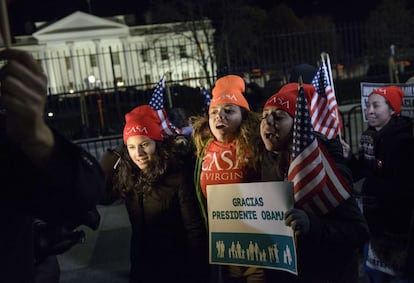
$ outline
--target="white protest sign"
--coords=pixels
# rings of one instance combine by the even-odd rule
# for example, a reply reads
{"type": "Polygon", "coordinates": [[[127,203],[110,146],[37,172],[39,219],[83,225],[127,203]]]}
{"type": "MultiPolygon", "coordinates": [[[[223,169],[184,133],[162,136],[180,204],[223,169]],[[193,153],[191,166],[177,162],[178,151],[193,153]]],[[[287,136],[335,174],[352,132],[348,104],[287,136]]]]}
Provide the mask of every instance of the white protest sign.
{"type": "Polygon", "coordinates": [[[414,83],[401,83],[397,84],[383,83],[378,83],[360,82],[361,94],[361,105],[363,118],[365,122],[367,121],[365,115],[366,106],[368,97],[371,92],[375,89],[380,87],[394,85],[399,87],[403,90],[404,94],[402,106],[401,111],[401,115],[410,117],[414,119],[414,83]]]}
{"type": "Polygon", "coordinates": [[[297,261],[293,230],[284,224],[284,214],[288,209],[293,207],[293,184],[289,182],[258,182],[254,183],[243,183],[216,185],[207,185],[207,199],[209,230],[209,241],[210,263],[215,264],[250,266],[282,270],[297,274],[297,261]]]}

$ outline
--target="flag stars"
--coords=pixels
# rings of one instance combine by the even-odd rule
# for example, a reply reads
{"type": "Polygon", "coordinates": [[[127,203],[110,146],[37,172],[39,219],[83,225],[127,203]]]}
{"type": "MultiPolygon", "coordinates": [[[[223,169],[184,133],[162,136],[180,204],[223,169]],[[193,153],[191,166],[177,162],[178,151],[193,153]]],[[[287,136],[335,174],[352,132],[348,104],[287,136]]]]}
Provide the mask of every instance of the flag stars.
{"type": "Polygon", "coordinates": [[[307,211],[322,215],[328,213],[331,207],[335,207],[342,201],[350,196],[349,186],[340,180],[341,176],[331,164],[334,164],[329,154],[322,150],[318,142],[314,133],[314,127],[312,123],[303,87],[300,87],[298,94],[294,120],[292,148],[292,157],[288,173],[288,181],[294,182],[294,189],[295,205],[307,211]],[[311,178],[312,175],[322,177],[320,178],[311,178]]]}
{"type": "Polygon", "coordinates": [[[163,91],[165,87],[166,78],[165,74],[158,83],[153,93],[149,102],[149,106],[156,111],[160,119],[161,125],[163,129],[168,135],[173,135],[175,131],[175,133],[179,134],[180,130],[168,120],[167,115],[167,114],[164,108],[163,95],[163,91]]]}

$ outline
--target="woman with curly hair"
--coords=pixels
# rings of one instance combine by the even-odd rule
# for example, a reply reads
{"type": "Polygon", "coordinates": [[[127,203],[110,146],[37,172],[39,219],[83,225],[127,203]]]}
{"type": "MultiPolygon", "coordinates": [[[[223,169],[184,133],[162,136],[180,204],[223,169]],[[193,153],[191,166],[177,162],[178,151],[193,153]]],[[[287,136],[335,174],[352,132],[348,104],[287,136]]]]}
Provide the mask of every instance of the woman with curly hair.
{"type": "MultiPolygon", "coordinates": [[[[201,117],[193,124],[193,140],[195,147],[197,159],[195,174],[195,180],[197,195],[202,211],[203,216],[207,226],[207,189],[207,185],[226,184],[260,181],[259,159],[261,146],[261,138],[258,130],[260,123],[259,114],[251,111],[248,103],[243,94],[245,90],[245,83],[241,77],[234,75],[227,75],[217,80],[212,92],[212,98],[208,112],[208,117],[201,117]]],[[[265,282],[263,269],[238,266],[224,266],[222,274],[225,282],[265,282]]],[[[213,281],[216,276],[212,273],[213,281]]]]}
{"type": "MultiPolygon", "coordinates": [[[[143,105],[135,108],[125,115],[126,122],[123,133],[124,144],[119,154],[116,169],[112,177],[108,174],[109,180],[112,185],[112,199],[121,198],[125,203],[132,229],[130,256],[131,263],[130,282],[153,283],[173,281],[182,282],[201,282],[205,277],[204,268],[207,264],[206,257],[206,234],[198,206],[192,182],[192,176],[185,167],[193,164],[185,164],[184,152],[181,150],[182,144],[176,143],[176,137],[163,135],[161,124],[156,112],[147,105],[143,105]]],[[[104,164],[104,171],[111,173],[110,166],[104,164]]]]}

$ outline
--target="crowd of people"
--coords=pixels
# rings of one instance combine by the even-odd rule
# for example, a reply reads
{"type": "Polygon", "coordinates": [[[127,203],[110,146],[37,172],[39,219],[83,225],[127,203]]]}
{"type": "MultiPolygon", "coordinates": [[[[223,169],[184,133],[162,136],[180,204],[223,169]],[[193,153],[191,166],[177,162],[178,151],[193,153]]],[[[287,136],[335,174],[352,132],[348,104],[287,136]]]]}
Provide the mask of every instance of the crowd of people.
{"type": "Polygon", "coordinates": [[[364,275],[369,283],[414,282],[414,193],[410,180],[410,163],[414,156],[413,122],[400,114],[404,93],[397,85],[374,89],[369,95],[366,110],[368,127],[361,136],[359,153],[353,154],[341,134],[330,139],[312,129],[309,116],[304,116],[317,89],[309,82],[316,67],[295,69],[290,81],[268,97],[260,112],[252,110],[245,96],[245,80],[236,74],[223,75],[215,82],[207,114],[192,118],[191,123],[182,123],[190,129],[184,134],[165,132],[160,117],[149,105],[139,105],[124,115],[123,143],[116,148],[109,149],[99,161],[47,125],[43,117],[47,92],[47,80],[41,68],[27,52],[11,49],[0,51],[0,60],[8,61],[0,71],[0,140],[3,146],[1,157],[5,165],[1,174],[6,181],[2,201],[4,232],[1,237],[1,277],[6,282],[59,282],[59,270],[54,256],[71,248],[83,234],[75,229],[84,224],[95,230],[100,223],[96,205],[109,205],[121,199],[127,210],[131,226],[129,282],[159,283],[171,280],[183,282],[231,283],[310,282],[359,283],[360,255],[363,255],[364,275]],[[335,175],[337,183],[326,177],[318,181],[324,190],[341,185],[348,194],[323,213],[317,213],[309,203],[294,199],[293,207],[284,212],[284,223],[293,230],[297,255],[297,274],[275,269],[237,264],[222,265],[209,263],[209,247],[208,188],[215,185],[274,181],[291,182],[292,158],[299,152],[297,140],[305,137],[304,144],[312,143],[328,162],[321,165],[322,171],[335,175]],[[62,239],[50,239],[52,247],[39,250],[35,240],[40,238],[34,224],[39,222],[69,235],[62,244],[62,239]],[[362,205],[358,205],[354,197],[353,184],[363,177],[362,205]],[[300,136],[298,120],[311,129],[308,134],[300,136]],[[43,265],[51,258],[54,266],[43,265]]]}

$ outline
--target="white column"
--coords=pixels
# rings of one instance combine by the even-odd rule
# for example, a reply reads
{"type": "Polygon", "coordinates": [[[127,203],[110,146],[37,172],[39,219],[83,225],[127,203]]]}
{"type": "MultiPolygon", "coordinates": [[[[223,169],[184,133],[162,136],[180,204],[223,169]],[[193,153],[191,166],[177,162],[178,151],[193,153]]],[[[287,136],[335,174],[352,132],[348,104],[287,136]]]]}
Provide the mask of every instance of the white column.
{"type": "Polygon", "coordinates": [[[74,86],[74,92],[83,90],[78,88],[81,87],[79,86],[83,85],[83,81],[81,77],[79,77],[81,73],[81,71],[77,63],[77,61],[75,57],[76,55],[74,52],[74,45],[73,41],[68,41],[70,42],[66,42],[67,47],[68,46],[71,63],[72,70],[73,74],[74,86]]]}
{"type": "Polygon", "coordinates": [[[101,48],[101,40],[99,39],[93,39],[93,40],[95,47],[95,51],[97,60],[97,64],[99,72],[99,80],[101,81],[99,85],[97,85],[101,88],[102,86],[106,87],[108,84],[106,75],[104,71],[106,67],[104,59],[101,48]]]}
{"type": "Polygon", "coordinates": [[[125,82],[126,86],[130,84],[131,80],[135,79],[134,78],[133,73],[134,75],[132,63],[133,58],[132,58],[129,46],[129,41],[127,37],[121,37],[120,39],[122,43],[123,52],[124,56],[126,76],[125,78],[125,82]]]}
{"type": "Polygon", "coordinates": [[[57,81],[57,77],[61,76],[61,74],[56,74],[56,71],[54,71],[51,53],[47,46],[45,46],[44,51],[43,53],[42,51],[42,64],[45,72],[46,72],[48,79],[48,86],[50,90],[51,93],[54,94],[61,92],[63,89],[57,89],[63,85],[57,85],[58,79],[57,81]]]}

